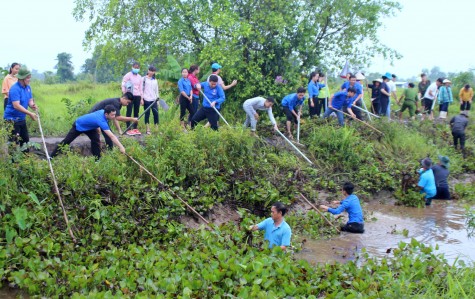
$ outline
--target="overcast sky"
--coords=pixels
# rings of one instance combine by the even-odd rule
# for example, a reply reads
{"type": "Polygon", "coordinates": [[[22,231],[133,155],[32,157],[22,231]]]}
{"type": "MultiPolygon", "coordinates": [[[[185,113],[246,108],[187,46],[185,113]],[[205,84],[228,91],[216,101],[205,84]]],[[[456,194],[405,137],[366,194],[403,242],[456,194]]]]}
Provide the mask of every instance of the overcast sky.
{"type": "MultiPolygon", "coordinates": [[[[380,31],[381,41],[388,46],[395,49],[404,56],[401,60],[395,61],[394,66],[381,58],[375,57],[372,65],[368,70],[383,73],[388,71],[403,77],[417,76],[423,68],[441,67],[442,71],[449,72],[465,71],[475,66],[473,55],[474,50],[473,33],[468,29],[472,27],[472,16],[475,9],[475,0],[453,0],[449,1],[435,0],[400,0],[403,8],[397,15],[384,21],[384,26],[380,31]]],[[[53,69],[56,63],[57,53],[66,52],[72,54],[72,60],[77,74],[85,60],[90,57],[91,53],[84,50],[82,43],[87,24],[76,22],[71,14],[75,4],[73,0],[24,0],[20,1],[8,1],[2,4],[2,34],[0,46],[0,67],[15,62],[27,64],[29,68],[37,69],[41,72],[53,69]]]]}

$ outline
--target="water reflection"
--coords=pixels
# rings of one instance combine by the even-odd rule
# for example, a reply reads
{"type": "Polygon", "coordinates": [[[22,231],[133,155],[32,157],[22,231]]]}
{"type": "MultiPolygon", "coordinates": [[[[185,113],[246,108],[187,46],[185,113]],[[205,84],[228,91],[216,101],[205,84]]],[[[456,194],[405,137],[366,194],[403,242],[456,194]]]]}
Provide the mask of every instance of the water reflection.
{"type": "Polygon", "coordinates": [[[465,210],[460,203],[452,201],[434,201],[431,206],[424,208],[412,208],[383,204],[375,202],[366,204],[364,208],[366,215],[373,220],[365,222],[365,234],[352,234],[343,232],[339,235],[329,240],[308,240],[303,249],[297,256],[314,263],[327,262],[344,262],[353,259],[364,247],[370,255],[378,257],[392,256],[392,248],[396,248],[400,241],[409,242],[413,238],[425,244],[434,246],[438,244],[439,250],[435,253],[444,253],[447,260],[453,263],[457,258],[467,261],[475,261],[475,240],[468,238],[465,226],[465,210]]]}

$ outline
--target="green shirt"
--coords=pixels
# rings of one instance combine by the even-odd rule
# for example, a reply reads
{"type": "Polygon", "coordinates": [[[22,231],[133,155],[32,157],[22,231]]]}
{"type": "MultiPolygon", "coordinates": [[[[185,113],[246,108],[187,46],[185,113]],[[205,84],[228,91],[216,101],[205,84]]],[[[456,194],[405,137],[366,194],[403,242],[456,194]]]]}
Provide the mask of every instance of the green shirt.
{"type": "Polygon", "coordinates": [[[418,98],[418,90],[415,88],[408,88],[404,90],[404,97],[406,101],[408,101],[417,102],[418,98]]]}
{"type": "Polygon", "coordinates": [[[431,82],[430,80],[427,80],[425,84],[421,81],[418,85],[419,93],[421,93],[421,97],[424,97],[424,95],[429,86],[430,86],[431,82]]]}

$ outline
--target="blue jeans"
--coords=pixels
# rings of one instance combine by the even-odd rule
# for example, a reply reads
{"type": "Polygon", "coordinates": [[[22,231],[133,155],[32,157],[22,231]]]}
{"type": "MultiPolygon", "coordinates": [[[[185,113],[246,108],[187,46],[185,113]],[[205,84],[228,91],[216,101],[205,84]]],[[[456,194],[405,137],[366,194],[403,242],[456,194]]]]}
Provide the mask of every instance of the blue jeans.
{"type": "Polygon", "coordinates": [[[336,113],[340,126],[344,126],[345,125],[344,120],[344,114],[342,112],[338,111],[336,111],[328,107],[326,109],[323,117],[326,118],[327,118],[334,112],[336,113]]]}

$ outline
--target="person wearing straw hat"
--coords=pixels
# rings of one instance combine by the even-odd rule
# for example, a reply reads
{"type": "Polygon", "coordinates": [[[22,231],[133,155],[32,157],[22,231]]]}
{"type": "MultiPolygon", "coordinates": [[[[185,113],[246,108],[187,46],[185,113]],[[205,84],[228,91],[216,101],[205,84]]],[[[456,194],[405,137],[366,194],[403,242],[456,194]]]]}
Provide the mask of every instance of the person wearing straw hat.
{"type": "Polygon", "coordinates": [[[424,194],[425,205],[428,206],[431,204],[433,198],[437,193],[435,181],[434,174],[431,168],[432,166],[432,162],[430,158],[426,158],[421,161],[422,168],[419,170],[420,178],[417,186],[419,187],[421,194],[424,194]]]}
{"type": "Polygon", "coordinates": [[[443,156],[439,155],[438,157],[439,161],[437,164],[432,167],[432,170],[434,175],[436,187],[437,192],[434,199],[451,199],[450,194],[448,182],[448,177],[450,173],[449,169],[450,160],[447,156],[443,156]]]}
{"type": "Polygon", "coordinates": [[[442,119],[446,119],[447,117],[448,109],[449,105],[453,102],[453,96],[451,88],[451,81],[447,79],[443,79],[443,84],[439,89],[439,90],[437,98],[439,106],[439,112],[440,110],[439,118],[442,119]]]}
{"type": "Polygon", "coordinates": [[[331,204],[334,205],[340,205],[334,209],[325,205],[320,205],[319,208],[324,211],[328,212],[334,215],[340,214],[345,210],[348,214],[349,218],[347,223],[341,226],[341,231],[345,231],[353,233],[364,233],[364,220],[363,213],[359,199],[356,195],[353,194],[354,190],[354,185],[350,182],[345,182],[342,188],[342,192],[345,198],[341,201],[332,201],[331,204]]]}
{"type": "Polygon", "coordinates": [[[377,115],[381,115],[381,105],[380,101],[381,91],[381,85],[383,81],[383,80],[378,78],[372,81],[372,84],[368,84],[368,88],[371,89],[371,96],[372,112],[377,115]]]}
{"type": "Polygon", "coordinates": [[[468,125],[468,111],[463,111],[458,115],[454,116],[450,121],[450,124],[455,148],[457,151],[458,145],[459,142],[460,144],[460,149],[463,151],[465,147],[465,132],[466,128],[468,125]]]}
{"type": "Polygon", "coordinates": [[[284,216],[288,209],[285,205],[279,202],[277,202],[272,205],[271,210],[271,216],[258,224],[249,226],[249,231],[264,230],[265,232],[264,240],[269,241],[269,248],[273,248],[275,246],[280,246],[282,250],[284,250],[291,245],[291,238],[292,232],[290,227],[285,221],[284,216]]]}
{"type": "Polygon", "coordinates": [[[26,120],[27,115],[36,122],[37,117],[36,114],[28,110],[28,107],[36,111],[37,107],[34,101],[30,85],[31,77],[31,73],[26,66],[22,66],[19,70],[17,75],[18,81],[17,83],[13,84],[9,91],[9,98],[4,113],[4,119],[13,125],[13,129],[10,136],[9,140],[18,144],[21,146],[24,144],[29,142],[29,137],[26,120]]]}
{"type": "Polygon", "coordinates": [[[64,146],[72,143],[76,138],[82,134],[84,134],[88,136],[91,142],[91,151],[97,160],[101,157],[100,142],[100,136],[97,132],[98,128],[104,131],[109,137],[115,145],[119,148],[120,152],[125,154],[125,148],[118,139],[111,131],[107,120],[113,120],[116,116],[116,108],[112,105],[107,105],[105,108],[94,112],[83,115],[76,119],[66,137],[56,146],[51,155],[51,158],[57,156],[64,146]]]}

